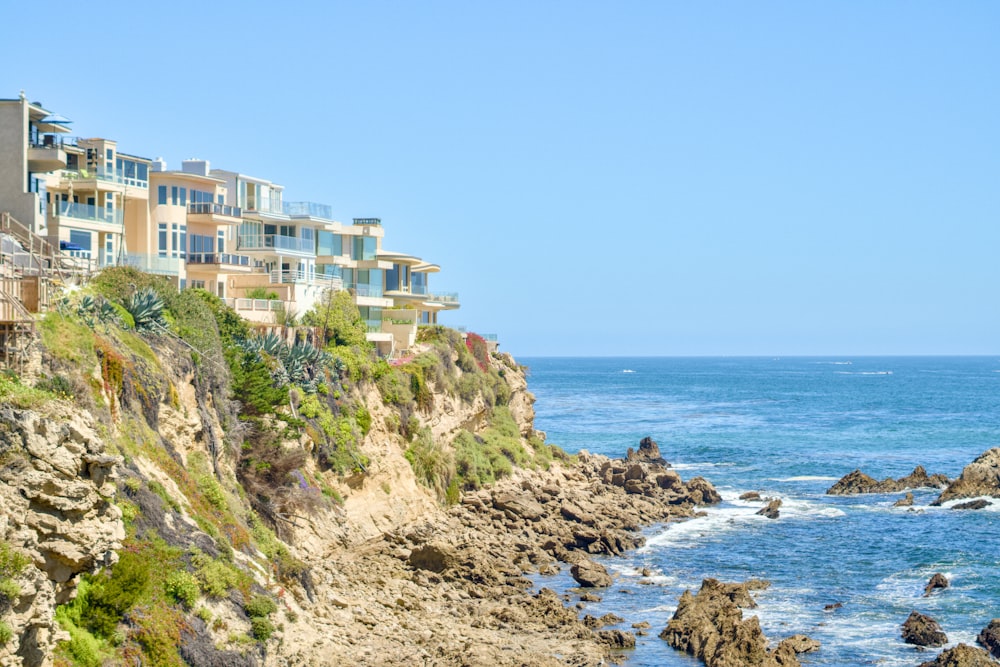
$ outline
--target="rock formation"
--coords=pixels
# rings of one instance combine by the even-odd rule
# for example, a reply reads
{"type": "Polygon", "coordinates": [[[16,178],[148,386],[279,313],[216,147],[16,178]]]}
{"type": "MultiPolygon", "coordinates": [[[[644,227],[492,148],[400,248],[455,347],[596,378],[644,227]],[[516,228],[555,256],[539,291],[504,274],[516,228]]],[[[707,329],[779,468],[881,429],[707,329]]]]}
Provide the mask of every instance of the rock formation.
{"type": "Polygon", "coordinates": [[[893,506],[896,507],[911,507],[914,503],[914,497],[912,492],[907,492],[904,497],[896,501],[893,506]]]}
{"type": "Polygon", "coordinates": [[[720,582],[715,579],[705,579],[697,595],[685,591],[672,618],[659,636],[675,648],[701,659],[708,667],[771,667],[799,665],[797,653],[816,650],[820,644],[800,634],[784,640],[773,649],[768,650],[768,642],[761,630],[756,615],[744,620],[740,608],[754,608],[756,604],[750,594],[750,590],[765,588],[768,582],[753,580],[741,584],[720,582]]]}
{"type": "Polygon", "coordinates": [[[991,659],[989,653],[980,648],[972,647],[961,643],[953,648],[945,650],[934,660],[921,663],[918,667],[996,667],[996,663],[991,659]]]}
{"type": "Polygon", "coordinates": [[[657,443],[647,436],[640,441],[638,451],[628,448],[626,456],[626,460],[630,462],[642,462],[655,464],[670,468],[670,464],[662,457],[657,443]]]}
{"type": "Polygon", "coordinates": [[[905,643],[926,647],[937,647],[942,646],[948,642],[947,637],[937,622],[930,617],[913,611],[902,625],[902,637],[905,643]]]}
{"type": "Polygon", "coordinates": [[[571,574],[576,582],[581,586],[586,588],[605,587],[611,585],[612,581],[611,577],[603,566],[589,559],[585,558],[571,565],[571,574]]]}
{"type": "Polygon", "coordinates": [[[1000,497],[1000,447],[995,447],[985,452],[964,468],[959,478],[950,484],[931,505],[940,505],[950,500],[983,496],[1000,497]]]}
{"type": "Polygon", "coordinates": [[[993,619],[979,634],[977,638],[977,642],[989,651],[991,655],[996,658],[1000,658],[1000,619],[993,619]]]}
{"type": "Polygon", "coordinates": [[[121,510],[114,504],[116,468],[121,458],[107,455],[91,419],[67,401],[57,401],[35,410],[16,409],[10,405],[0,405],[0,539],[5,548],[32,564],[10,576],[17,589],[3,620],[14,629],[14,636],[0,650],[0,665],[42,665],[51,659],[56,641],[61,634],[53,618],[55,605],[66,602],[74,593],[79,575],[116,563],[125,534],[121,510]]]}
{"type": "Polygon", "coordinates": [[[976,510],[983,509],[993,504],[991,502],[984,499],[973,500],[956,504],[951,507],[952,510],[976,510]]]}
{"type": "Polygon", "coordinates": [[[782,499],[771,499],[766,506],[757,512],[755,513],[770,519],[777,519],[780,514],[779,509],[782,503],[782,499]]]}
{"type": "Polygon", "coordinates": [[[876,493],[892,493],[910,489],[934,487],[943,488],[948,485],[949,479],[941,474],[928,475],[922,465],[917,467],[908,475],[898,479],[888,478],[878,481],[857,469],[846,475],[827,490],[827,494],[834,495],[846,495],[876,493]]]}
{"type": "Polygon", "coordinates": [[[934,589],[944,589],[949,587],[950,583],[946,576],[940,572],[933,574],[925,587],[924,592],[925,597],[929,596],[934,589]]]}

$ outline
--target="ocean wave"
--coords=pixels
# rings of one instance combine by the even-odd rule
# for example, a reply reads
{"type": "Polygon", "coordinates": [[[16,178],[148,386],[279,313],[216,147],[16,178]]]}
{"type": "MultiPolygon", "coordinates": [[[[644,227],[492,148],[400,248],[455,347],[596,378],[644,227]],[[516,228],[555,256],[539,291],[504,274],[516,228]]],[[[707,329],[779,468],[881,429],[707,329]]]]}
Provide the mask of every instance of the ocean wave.
{"type": "Polygon", "coordinates": [[[876,376],[893,375],[893,371],[835,371],[836,374],[849,375],[876,376]]]}
{"type": "Polygon", "coordinates": [[[671,463],[671,468],[675,470],[694,470],[703,468],[732,467],[738,464],[734,462],[701,462],[693,463],[671,463]]]}
{"type": "Polygon", "coordinates": [[[852,365],[853,361],[813,361],[812,364],[821,365],[852,365]]]}
{"type": "Polygon", "coordinates": [[[800,476],[795,476],[783,478],[771,478],[770,481],[787,482],[827,481],[838,481],[841,477],[829,476],[807,475],[802,475],[800,476]]]}

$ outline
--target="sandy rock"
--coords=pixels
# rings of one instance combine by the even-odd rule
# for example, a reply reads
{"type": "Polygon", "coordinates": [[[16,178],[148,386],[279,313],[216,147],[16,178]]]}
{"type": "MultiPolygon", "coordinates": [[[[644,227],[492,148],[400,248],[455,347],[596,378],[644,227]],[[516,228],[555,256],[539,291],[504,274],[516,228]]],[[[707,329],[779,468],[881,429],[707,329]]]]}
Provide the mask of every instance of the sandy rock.
{"type": "Polygon", "coordinates": [[[412,550],[407,560],[412,567],[433,572],[439,573],[454,567],[458,564],[456,549],[452,546],[441,542],[435,542],[418,546],[412,550]]]}
{"type": "Polygon", "coordinates": [[[947,637],[937,622],[930,617],[913,611],[902,626],[902,639],[907,643],[927,647],[937,647],[942,646],[948,642],[947,637]]]}
{"type": "Polygon", "coordinates": [[[675,648],[700,658],[710,667],[762,666],[769,667],[799,665],[795,649],[814,650],[811,641],[803,636],[797,636],[779,644],[774,650],[767,650],[768,642],[761,630],[756,615],[744,620],[740,607],[756,606],[750,594],[751,589],[766,586],[766,582],[752,581],[741,584],[727,584],[714,579],[705,579],[697,595],[685,591],[672,618],[659,636],[675,648]]]}
{"type": "Polygon", "coordinates": [[[943,589],[949,587],[950,583],[946,576],[941,573],[935,573],[930,579],[925,587],[924,592],[925,597],[929,596],[934,589],[943,589]]]}
{"type": "Polygon", "coordinates": [[[598,631],[596,634],[600,640],[614,650],[634,649],[636,641],[634,633],[615,629],[617,630],[608,630],[598,631]]]}
{"type": "Polygon", "coordinates": [[[921,663],[918,667],[996,667],[996,663],[991,659],[989,653],[984,650],[961,643],[953,648],[945,650],[934,660],[921,663]]]}
{"type": "Polygon", "coordinates": [[[940,505],[946,501],[958,498],[972,498],[982,496],[1000,497],[1000,447],[994,447],[984,453],[964,468],[959,478],[949,485],[931,505],[940,505]]]}
{"type": "Polygon", "coordinates": [[[588,559],[583,559],[571,566],[571,574],[576,581],[583,587],[592,588],[605,587],[610,586],[612,582],[612,578],[603,566],[588,559]]]}
{"type": "Polygon", "coordinates": [[[979,634],[977,638],[977,642],[989,651],[992,656],[1000,659],[1000,619],[993,619],[979,634]]]}

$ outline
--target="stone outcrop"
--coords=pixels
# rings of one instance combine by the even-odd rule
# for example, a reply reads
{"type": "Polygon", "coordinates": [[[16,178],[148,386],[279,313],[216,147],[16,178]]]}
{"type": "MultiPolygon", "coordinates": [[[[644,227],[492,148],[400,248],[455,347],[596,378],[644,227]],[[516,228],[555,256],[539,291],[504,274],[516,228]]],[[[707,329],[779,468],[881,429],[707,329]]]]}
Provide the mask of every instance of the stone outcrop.
{"type": "Polygon", "coordinates": [[[914,497],[912,492],[907,492],[904,497],[894,502],[893,507],[909,507],[913,506],[914,502],[914,497]]]}
{"type": "Polygon", "coordinates": [[[601,565],[589,559],[585,558],[571,566],[571,574],[576,582],[582,587],[589,588],[606,587],[612,584],[612,579],[605,568],[601,565]]]}
{"type": "Polygon", "coordinates": [[[961,643],[953,648],[945,650],[934,660],[921,663],[918,667],[996,667],[996,664],[985,650],[961,643]]]}
{"type": "Polygon", "coordinates": [[[993,657],[1000,658],[1000,619],[993,619],[979,634],[977,638],[977,643],[987,649],[993,657]]]}
{"type": "Polygon", "coordinates": [[[19,592],[2,618],[16,633],[0,650],[0,665],[42,665],[51,660],[55,644],[62,634],[54,620],[54,607],[71,599],[80,575],[117,562],[117,553],[125,536],[121,511],[113,502],[116,492],[115,481],[120,458],[107,455],[90,417],[66,401],[55,401],[37,410],[21,410],[6,404],[0,407],[0,538],[10,549],[29,558],[31,563],[14,577],[19,592]]]}
{"type": "Polygon", "coordinates": [[[755,513],[770,519],[778,519],[780,514],[779,509],[782,503],[781,499],[771,499],[765,507],[755,513]]]}
{"type": "Polygon", "coordinates": [[[662,457],[657,443],[647,436],[640,441],[638,451],[628,448],[626,456],[626,460],[630,462],[642,462],[655,464],[670,468],[670,464],[662,457]]]}
{"type": "Polygon", "coordinates": [[[949,587],[950,583],[946,576],[940,572],[933,574],[925,587],[924,592],[925,597],[929,596],[934,589],[944,589],[949,587]]]}
{"type": "Polygon", "coordinates": [[[991,502],[984,499],[978,499],[952,505],[951,510],[976,510],[983,509],[993,504],[991,502]]]}
{"type": "Polygon", "coordinates": [[[673,647],[701,659],[708,667],[771,667],[799,665],[797,653],[816,650],[820,644],[800,634],[784,640],[773,649],[768,649],[768,642],[761,629],[756,616],[743,620],[741,608],[752,608],[756,605],[749,591],[766,587],[768,582],[753,580],[741,584],[720,582],[715,579],[705,579],[697,595],[685,591],[672,618],[659,636],[673,647]]]}
{"type": "Polygon", "coordinates": [[[905,643],[926,647],[937,647],[942,646],[948,642],[947,636],[936,621],[930,617],[913,611],[902,625],[902,637],[905,643]]]}
{"type": "Polygon", "coordinates": [[[959,478],[950,484],[931,505],[939,505],[951,500],[965,498],[974,498],[982,496],[987,496],[1000,498],[1000,447],[995,447],[985,452],[964,468],[959,478]]]}
{"type": "Polygon", "coordinates": [[[950,480],[945,476],[941,474],[928,475],[923,466],[917,466],[909,475],[897,479],[889,478],[879,481],[860,471],[856,470],[846,475],[825,492],[830,495],[847,495],[877,493],[893,493],[909,489],[924,488],[943,488],[947,486],[950,480]]]}

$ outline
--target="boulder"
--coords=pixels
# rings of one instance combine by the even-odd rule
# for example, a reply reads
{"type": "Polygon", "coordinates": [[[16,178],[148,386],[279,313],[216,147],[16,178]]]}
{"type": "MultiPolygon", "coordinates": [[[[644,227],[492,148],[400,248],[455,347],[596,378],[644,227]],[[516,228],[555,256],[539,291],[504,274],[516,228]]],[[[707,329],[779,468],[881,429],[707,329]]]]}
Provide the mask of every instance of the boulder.
{"type": "Polygon", "coordinates": [[[494,495],[493,502],[494,507],[499,510],[511,513],[524,519],[531,521],[536,521],[541,518],[545,512],[542,506],[530,495],[526,493],[517,493],[510,491],[503,491],[494,495]]]}
{"type": "Polygon", "coordinates": [[[993,619],[979,634],[977,638],[977,642],[989,651],[995,658],[1000,658],[1000,619],[993,619]]]}
{"type": "Polygon", "coordinates": [[[950,508],[953,510],[980,510],[993,504],[985,499],[977,499],[970,501],[956,504],[950,508]]]}
{"type": "Polygon", "coordinates": [[[984,650],[961,643],[953,648],[944,651],[934,660],[921,663],[918,667],[996,667],[996,663],[991,659],[989,653],[984,650]]]}
{"type": "Polygon", "coordinates": [[[688,481],[686,485],[691,501],[697,505],[708,505],[720,503],[722,499],[712,484],[702,477],[695,477],[688,481]]]}
{"type": "Polygon", "coordinates": [[[778,644],[774,650],[768,650],[768,642],[761,630],[757,616],[743,620],[741,608],[755,606],[749,590],[766,586],[766,582],[750,581],[742,584],[724,583],[714,579],[705,579],[697,596],[686,590],[680,599],[675,613],[659,636],[675,648],[701,659],[710,667],[758,666],[763,667],[788,667],[800,664],[796,657],[797,649],[814,650],[818,645],[802,635],[778,644]]]}
{"type": "Polygon", "coordinates": [[[948,485],[949,479],[941,474],[928,475],[923,466],[918,466],[908,475],[897,479],[887,478],[881,481],[876,480],[857,469],[842,478],[826,492],[830,495],[845,495],[875,493],[891,493],[908,489],[932,487],[937,488],[943,488],[948,485]]]}
{"type": "Polygon", "coordinates": [[[902,639],[907,643],[927,647],[941,647],[949,641],[937,621],[914,610],[902,625],[902,639]]]}
{"type": "Polygon", "coordinates": [[[819,641],[812,639],[805,635],[797,634],[780,641],[780,645],[786,645],[796,654],[818,651],[821,645],[819,641]]]}
{"type": "Polygon", "coordinates": [[[415,547],[411,552],[407,560],[410,566],[418,569],[441,573],[458,565],[458,561],[456,549],[447,543],[433,542],[415,547]]]}
{"type": "Polygon", "coordinates": [[[762,499],[759,492],[753,491],[752,491],[741,494],[739,497],[740,500],[749,501],[761,501],[762,499]]]}
{"type": "Polygon", "coordinates": [[[645,437],[640,441],[638,451],[634,452],[630,447],[627,452],[627,460],[631,462],[635,461],[656,464],[666,467],[670,465],[661,455],[659,448],[656,442],[649,437],[645,437]]]}
{"type": "Polygon", "coordinates": [[[614,650],[634,649],[636,644],[635,635],[631,632],[619,630],[605,630],[596,632],[597,638],[614,650]]]}
{"type": "Polygon", "coordinates": [[[611,577],[603,566],[588,559],[583,559],[571,566],[571,574],[580,586],[588,588],[605,587],[611,585],[612,581],[611,577]]]}
{"type": "Polygon", "coordinates": [[[949,587],[949,582],[943,573],[935,573],[930,579],[924,589],[924,597],[929,596],[934,589],[943,589],[949,587]]]}
{"type": "Polygon", "coordinates": [[[984,453],[964,468],[959,478],[949,485],[931,505],[940,505],[949,500],[960,498],[972,498],[984,496],[1000,497],[1000,447],[994,447],[984,453]]]}
{"type": "Polygon", "coordinates": [[[907,492],[904,497],[896,501],[893,506],[896,507],[911,507],[914,503],[914,497],[912,492],[907,492]]]}
{"type": "Polygon", "coordinates": [[[767,506],[755,513],[758,515],[764,516],[770,519],[777,519],[779,516],[779,509],[782,503],[781,499],[771,499],[767,506]]]}

